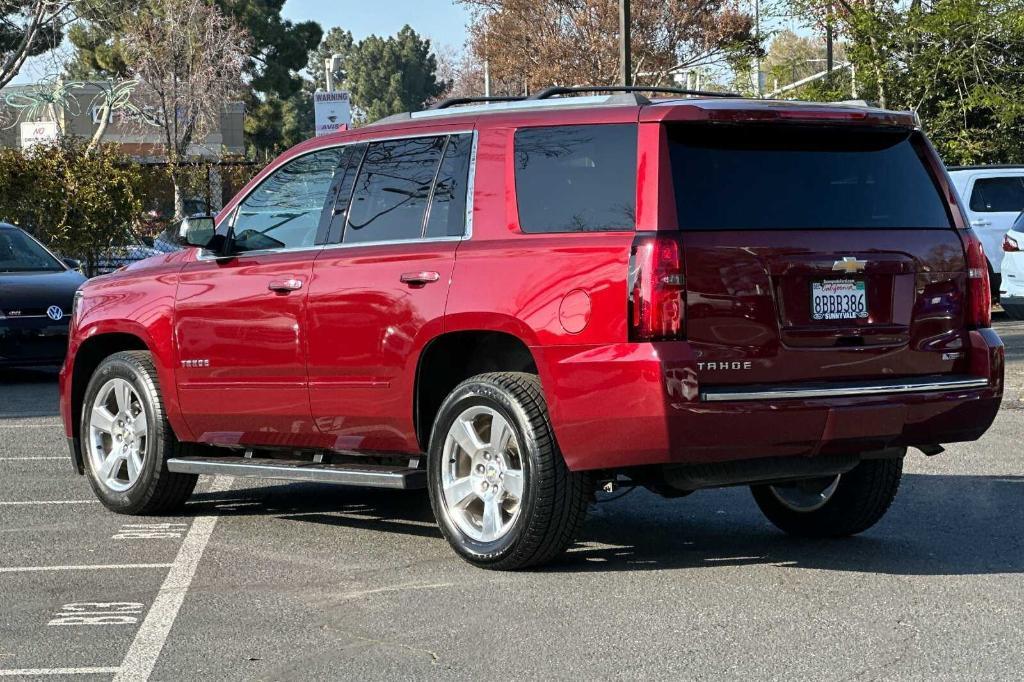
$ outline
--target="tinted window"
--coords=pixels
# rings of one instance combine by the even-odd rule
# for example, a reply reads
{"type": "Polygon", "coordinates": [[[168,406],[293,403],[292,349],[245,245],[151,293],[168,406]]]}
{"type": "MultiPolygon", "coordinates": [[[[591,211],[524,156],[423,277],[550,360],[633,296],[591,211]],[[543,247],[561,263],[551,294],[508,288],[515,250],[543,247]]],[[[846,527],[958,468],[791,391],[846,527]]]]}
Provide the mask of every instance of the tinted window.
{"type": "Polygon", "coordinates": [[[19,230],[11,229],[0,229],[0,272],[41,271],[62,271],[66,269],[38,243],[19,230]]]}
{"type": "Polygon", "coordinates": [[[324,203],[342,152],[342,148],[332,148],[300,157],[284,165],[263,181],[240,205],[233,229],[235,252],[271,249],[306,247],[314,244],[324,203]]]}
{"type": "Polygon", "coordinates": [[[1024,176],[1020,177],[1005,177],[983,178],[977,179],[974,184],[971,196],[970,205],[971,210],[977,212],[1018,212],[1024,210],[1024,176]]]}
{"type": "Polygon", "coordinates": [[[343,242],[352,243],[416,239],[422,236],[424,219],[431,188],[441,160],[445,137],[423,137],[379,142],[369,144],[356,181],[343,242]]]}
{"type": "Polygon", "coordinates": [[[745,229],[950,228],[950,220],[939,191],[905,131],[884,131],[857,129],[831,130],[825,128],[737,126],[722,127],[677,125],[670,128],[670,150],[679,223],[682,228],[704,230],[745,229]]]}
{"type": "Polygon", "coordinates": [[[521,129],[515,135],[516,190],[520,226],[524,232],[570,232],[635,229],[636,161],[636,127],[630,124],[616,125],[565,126],[521,129]]]}
{"type": "Polygon", "coordinates": [[[431,199],[425,236],[430,237],[461,236],[465,233],[465,225],[468,176],[472,143],[472,135],[452,135],[448,140],[443,159],[431,199]]]}

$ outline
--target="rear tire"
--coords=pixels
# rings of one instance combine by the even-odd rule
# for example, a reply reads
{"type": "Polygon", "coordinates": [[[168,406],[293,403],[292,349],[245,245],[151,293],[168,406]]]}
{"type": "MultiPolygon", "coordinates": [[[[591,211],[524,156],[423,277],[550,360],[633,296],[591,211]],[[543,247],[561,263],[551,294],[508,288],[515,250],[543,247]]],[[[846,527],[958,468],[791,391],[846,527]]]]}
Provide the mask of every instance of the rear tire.
{"type": "Polygon", "coordinates": [[[165,460],[183,453],[188,446],[179,442],[166,418],[156,371],[150,353],[143,351],[126,351],[113,354],[104,360],[94,372],[86,389],[81,418],[81,437],[86,474],[96,495],[104,506],[117,513],[135,515],[167,513],[179,509],[192,493],[198,479],[196,475],[169,472],[165,460]]]}
{"type": "Polygon", "coordinates": [[[1014,320],[1024,320],[1024,305],[1011,304],[1013,305],[1003,304],[1003,308],[1007,315],[1009,317],[1014,320]]]}
{"type": "Polygon", "coordinates": [[[527,373],[504,372],[476,375],[456,387],[441,406],[434,426],[428,454],[428,486],[432,507],[439,526],[452,548],[464,559],[479,567],[498,570],[510,570],[545,564],[560,554],[574,541],[582,526],[592,491],[588,475],[568,471],[555,439],[538,377],[527,373]]]}
{"type": "Polygon", "coordinates": [[[801,510],[798,505],[786,502],[787,489],[791,490],[797,486],[782,486],[760,485],[751,487],[754,498],[762,512],[776,527],[793,536],[818,538],[850,536],[867,530],[880,520],[889,508],[897,492],[902,474],[903,458],[864,460],[850,471],[841,475],[830,492],[825,486],[829,481],[823,481],[822,486],[830,495],[819,504],[806,506],[801,510]]]}

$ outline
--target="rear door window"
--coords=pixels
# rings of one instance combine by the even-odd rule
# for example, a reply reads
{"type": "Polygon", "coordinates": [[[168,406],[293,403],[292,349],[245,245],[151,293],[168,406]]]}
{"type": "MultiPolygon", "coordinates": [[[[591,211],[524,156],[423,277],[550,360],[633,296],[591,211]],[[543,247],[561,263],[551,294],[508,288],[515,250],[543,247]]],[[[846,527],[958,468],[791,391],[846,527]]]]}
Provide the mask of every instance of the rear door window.
{"type": "Polygon", "coordinates": [[[468,178],[472,141],[472,134],[449,136],[431,199],[425,234],[426,238],[451,237],[461,236],[465,233],[468,178]]]}
{"type": "Polygon", "coordinates": [[[631,123],[527,128],[519,129],[515,134],[515,177],[519,221],[522,231],[529,233],[581,232],[635,229],[637,127],[631,123]]]}
{"type": "Polygon", "coordinates": [[[950,228],[952,223],[937,185],[911,141],[912,132],[854,128],[678,125],[669,127],[670,152],[679,224],[682,229],[699,230],[847,229],[950,228]]]}
{"type": "Polygon", "coordinates": [[[980,178],[974,181],[970,202],[970,209],[975,212],[1015,212],[1024,211],[1024,176],[1009,176],[1005,177],[980,178]]]}
{"type": "Polygon", "coordinates": [[[342,243],[360,243],[418,239],[422,237],[426,212],[431,189],[441,161],[446,136],[372,142],[368,146],[356,181],[342,243]]]}

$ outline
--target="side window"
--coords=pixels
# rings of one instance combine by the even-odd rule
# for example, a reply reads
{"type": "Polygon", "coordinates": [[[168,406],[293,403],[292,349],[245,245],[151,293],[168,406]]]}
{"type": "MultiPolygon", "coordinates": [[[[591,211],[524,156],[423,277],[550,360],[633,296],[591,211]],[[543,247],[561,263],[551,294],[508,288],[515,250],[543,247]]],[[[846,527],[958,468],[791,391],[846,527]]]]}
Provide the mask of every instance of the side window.
{"type": "Polygon", "coordinates": [[[428,199],[441,159],[446,138],[442,136],[373,142],[369,144],[356,181],[347,223],[343,237],[343,243],[356,243],[416,239],[422,236],[428,199]]]}
{"type": "Polygon", "coordinates": [[[471,134],[449,136],[430,204],[425,235],[427,238],[463,236],[465,232],[468,177],[473,136],[471,134]]]}
{"type": "Polygon", "coordinates": [[[332,148],[300,157],[287,163],[268,177],[240,204],[233,227],[233,250],[237,253],[269,249],[298,248],[313,245],[328,192],[342,153],[342,148],[332,148]]]}
{"type": "Polygon", "coordinates": [[[632,123],[528,128],[519,129],[515,134],[515,179],[520,228],[527,233],[576,232],[635,229],[635,206],[637,171],[636,152],[637,127],[632,123]]]}
{"type": "Polygon", "coordinates": [[[970,202],[970,210],[977,212],[1018,212],[1024,210],[1024,176],[1012,177],[1014,176],[1004,177],[982,178],[976,180],[973,187],[970,202]]]}

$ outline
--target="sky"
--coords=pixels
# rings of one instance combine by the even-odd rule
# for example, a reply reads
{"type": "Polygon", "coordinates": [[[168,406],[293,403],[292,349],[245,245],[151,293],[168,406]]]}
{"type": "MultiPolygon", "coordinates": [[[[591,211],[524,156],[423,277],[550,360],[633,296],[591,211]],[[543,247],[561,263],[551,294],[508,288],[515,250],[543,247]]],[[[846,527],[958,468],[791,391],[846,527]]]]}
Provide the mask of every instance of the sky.
{"type": "MultiPolygon", "coordinates": [[[[339,26],[351,31],[357,41],[371,34],[393,35],[407,23],[423,36],[430,38],[435,45],[446,45],[461,51],[465,38],[469,14],[465,7],[448,0],[339,0],[287,0],[281,13],[285,18],[295,21],[315,20],[321,24],[325,33],[333,27],[339,26]]],[[[30,83],[51,76],[59,70],[55,63],[56,54],[28,60],[12,83],[30,83]]]]}
{"type": "Polygon", "coordinates": [[[419,33],[437,43],[460,49],[465,41],[469,14],[465,7],[448,0],[340,0],[287,0],[281,14],[292,21],[314,20],[319,22],[326,33],[332,27],[339,26],[351,31],[356,41],[371,34],[390,35],[397,33],[407,23],[419,33]]]}

